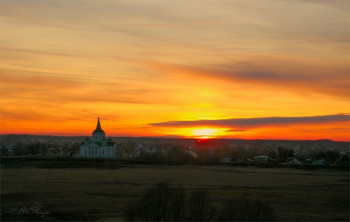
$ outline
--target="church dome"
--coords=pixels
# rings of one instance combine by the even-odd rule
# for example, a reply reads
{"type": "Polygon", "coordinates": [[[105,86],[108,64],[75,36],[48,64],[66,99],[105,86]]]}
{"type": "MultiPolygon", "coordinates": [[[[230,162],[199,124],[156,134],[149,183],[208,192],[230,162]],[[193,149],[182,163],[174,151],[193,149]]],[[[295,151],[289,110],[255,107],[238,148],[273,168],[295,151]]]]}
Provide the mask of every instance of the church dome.
{"type": "Polygon", "coordinates": [[[93,135],[95,133],[101,133],[105,134],[105,133],[100,127],[99,129],[97,128],[93,131],[93,135]]]}

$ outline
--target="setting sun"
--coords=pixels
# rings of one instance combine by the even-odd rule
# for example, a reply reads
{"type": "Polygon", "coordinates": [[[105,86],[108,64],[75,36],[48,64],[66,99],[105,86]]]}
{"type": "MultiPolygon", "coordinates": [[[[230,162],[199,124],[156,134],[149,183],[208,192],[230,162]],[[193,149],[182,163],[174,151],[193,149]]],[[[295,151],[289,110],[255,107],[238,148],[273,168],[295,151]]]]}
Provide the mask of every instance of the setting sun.
{"type": "Polygon", "coordinates": [[[219,130],[215,129],[207,128],[203,128],[201,129],[196,129],[192,131],[193,135],[197,138],[206,139],[215,137],[215,136],[219,130]]]}
{"type": "Polygon", "coordinates": [[[192,136],[193,134],[196,138],[203,139],[208,139],[216,137],[220,135],[220,131],[219,129],[205,128],[199,128],[201,129],[196,129],[192,130],[192,136]]]}

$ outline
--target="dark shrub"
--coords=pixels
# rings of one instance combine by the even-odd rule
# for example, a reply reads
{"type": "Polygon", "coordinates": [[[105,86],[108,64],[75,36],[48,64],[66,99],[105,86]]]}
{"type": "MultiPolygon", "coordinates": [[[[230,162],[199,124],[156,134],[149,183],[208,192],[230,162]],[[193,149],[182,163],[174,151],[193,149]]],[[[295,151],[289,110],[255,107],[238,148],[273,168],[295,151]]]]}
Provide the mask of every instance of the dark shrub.
{"type": "Polygon", "coordinates": [[[274,209],[270,204],[259,200],[241,199],[231,199],[225,202],[222,209],[217,213],[213,205],[213,203],[209,197],[207,192],[201,191],[195,191],[187,201],[185,201],[185,191],[183,187],[173,187],[168,184],[170,183],[158,183],[146,191],[136,204],[129,208],[126,215],[126,219],[130,221],[213,221],[217,220],[222,221],[272,221],[277,219],[274,209]]]}
{"type": "Polygon", "coordinates": [[[189,220],[196,221],[205,221],[212,220],[213,218],[213,208],[210,203],[210,200],[207,193],[203,191],[199,191],[194,193],[193,193],[189,201],[189,220]]]}
{"type": "Polygon", "coordinates": [[[278,219],[273,208],[269,203],[258,200],[242,199],[231,199],[225,202],[225,203],[219,219],[222,221],[273,221],[278,219]]]}
{"type": "Polygon", "coordinates": [[[135,206],[131,207],[127,213],[127,220],[153,221],[176,221],[184,219],[184,201],[185,195],[183,187],[179,187],[175,188],[171,187],[168,183],[158,183],[148,190],[146,192],[141,199],[135,206]]]}

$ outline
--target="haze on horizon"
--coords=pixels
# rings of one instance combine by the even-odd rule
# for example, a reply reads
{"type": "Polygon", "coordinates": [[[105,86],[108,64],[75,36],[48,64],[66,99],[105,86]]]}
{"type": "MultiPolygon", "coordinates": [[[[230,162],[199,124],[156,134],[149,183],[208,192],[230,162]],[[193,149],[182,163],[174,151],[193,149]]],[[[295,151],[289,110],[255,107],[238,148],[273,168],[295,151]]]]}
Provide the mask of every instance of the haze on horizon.
{"type": "Polygon", "coordinates": [[[94,0],[78,1],[65,0],[57,1],[35,0],[2,0],[0,4],[1,89],[0,134],[10,134],[90,135],[100,115],[103,128],[108,136],[194,136],[254,139],[329,139],[350,142],[349,45],[349,0],[308,0],[268,0],[255,1],[237,0],[233,1],[221,0],[141,0],[101,1],[94,0]]]}

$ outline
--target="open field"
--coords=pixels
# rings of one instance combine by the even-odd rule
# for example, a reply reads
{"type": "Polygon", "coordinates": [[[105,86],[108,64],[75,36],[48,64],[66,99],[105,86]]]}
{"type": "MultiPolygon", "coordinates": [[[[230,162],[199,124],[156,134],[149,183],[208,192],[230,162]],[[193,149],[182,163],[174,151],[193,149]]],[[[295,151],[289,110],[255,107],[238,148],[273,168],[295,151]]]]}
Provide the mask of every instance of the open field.
{"type": "Polygon", "coordinates": [[[306,170],[282,168],[237,167],[223,166],[196,166],[192,165],[170,166],[127,165],[117,169],[73,168],[31,168],[25,167],[1,169],[1,220],[87,220],[120,221],[124,220],[124,212],[131,203],[135,202],[142,193],[153,184],[157,182],[167,181],[175,185],[181,184],[190,192],[201,189],[207,190],[214,202],[218,204],[222,201],[231,197],[245,197],[253,199],[258,199],[270,202],[275,209],[280,220],[349,221],[349,172],[326,169],[306,170]],[[43,217],[39,215],[29,216],[25,215],[13,216],[9,214],[10,210],[18,206],[29,204],[37,202],[45,206],[50,214],[43,217]]]}

